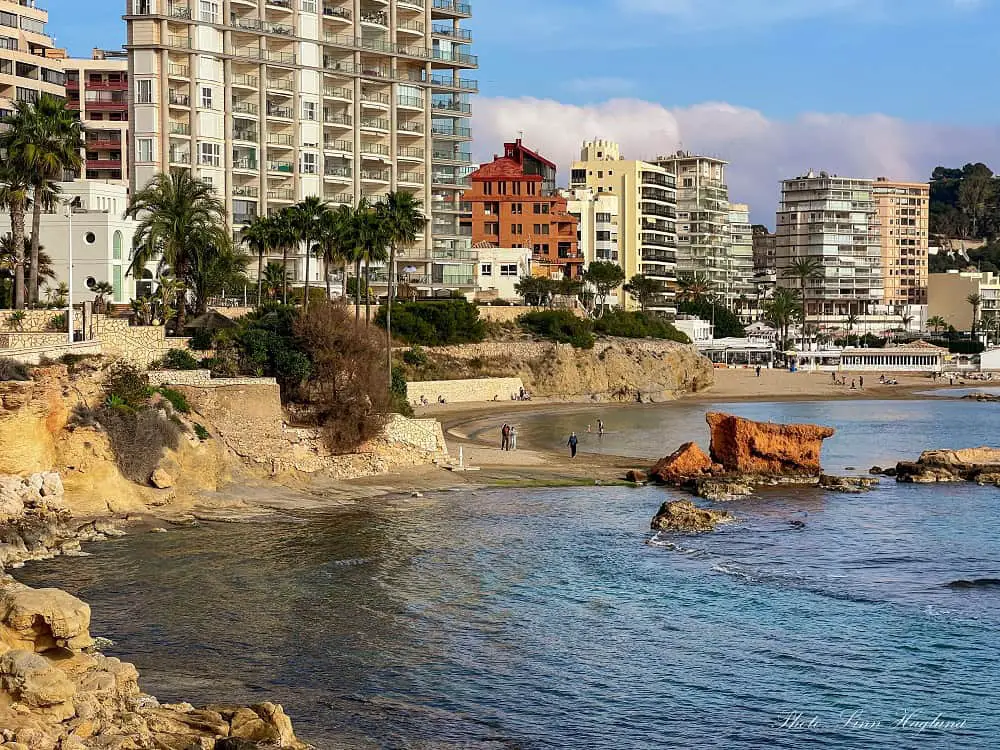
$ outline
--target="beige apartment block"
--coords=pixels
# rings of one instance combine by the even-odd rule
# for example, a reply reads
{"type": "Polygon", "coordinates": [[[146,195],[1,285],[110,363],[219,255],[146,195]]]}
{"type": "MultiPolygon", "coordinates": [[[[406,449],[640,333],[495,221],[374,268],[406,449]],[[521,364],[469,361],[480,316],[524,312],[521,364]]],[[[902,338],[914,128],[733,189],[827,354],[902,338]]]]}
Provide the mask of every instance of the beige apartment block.
{"type": "MultiPolygon", "coordinates": [[[[660,288],[650,310],[671,316],[676,314],[677,248],[676,220],[677,216],[677,196],[675,176],[665,168],[645,161],[623,159],[617,142],[598,140],[584,142],[580,160],[573,163],[570,188],[575,189],[588,188],[599,197],[606,194],[615,195],[618,201],[617,228],[617,243],[620,263],[628,279],[637,274],[642,274],[659,282],[660,288]]],[[[627,304],[631,309],[637,306],[629,297],[627,304]]]]}
{"type": "Polygon", "coordinates": [[[798,289],[802,292],[810,322],[821,325],[842,325],[848,316],[885,313],[881,253],[882,248],[874,199],[874,182],[869,179],[844,178],[822,172],[818,174],[811,172],[782,182],[782,201],[776,216],[775,259],[778,285],[798,289]],[[821,271],[818,278],[803,283],[788,274],[795,261],[811,257],[819,262],[821,271]]]}
{"type": "Polygon", "coordinates": [[[656,157],[655,163],[674,175],[677,183],[677,273],[695,275],[711,283],[715,292],[732,308],[739,295],[735,270],[730,254],[729,199],[725,176],[726,162],[720,159],[679,151],[673,155],[656,157]]]}
{"type": "MultiPolygon", "coordinates": [[[[472,34],[461,24],[471,16],[471,6],[458,0],[259,0],[130,0],[126,13],[133,140],[131,185],[134,189],[168,168],[190,169],[223,196],[234,229],[314,194],[333,204],[356,205],[362,198],[375,203],[392,190],[410,191],[422,201],[432,228],[406,256],[409,282],[424,293],[448,275],[446,259],[470,243],[459,230],[459,219],[466,211],[461,199],[471,164],[470,96],[479,86],[463,75],[479,63],[468,51],[472,34]]],[[[305,278],[305,258],[301,248],[289,270],[299,283],[305,278]]],[[[320,282],[320,264],[312,263],[309,276],[320,282]]]]}
{"type": "MultiPolygon", "coordinates": [[[[598,193],[594,190],[586,188],[575,188],[560,191],[561,196],[567,199],[567,211],[578,219],[578,248],[583,257],[585,267],[596,261],[603,262],[612,262],[622,266],[622,261],[618,239],[619,205],[619,195],[606,192],[598,193]]],[[[625,306],[627,294],[620,288],[614,296],[608,300],[608,304],[625,306]]]]}
{"type": "Polygon", "coordinates": [[[54,47],[52,38],[48,35],[45,27],[48,20],[48,12],[37,6],[33,0],[0,0],[0,116],[10,113],[16,102],[36,101],[41,92],[60,97],[65,97],[63,66],[60,61],[65,52],[54,47]]]}
{"type": "Polygon", "coordinates": [[[928,183],[895,182],[883,177],[875,180],[874,193],[880,231],[885,304],[900,309],[927,304],[928,265],[929,187],[928,183]]]}
{"type": "Polygon", "coordinates": [[[1000,320],[1000,277],[990,272],[967,271],[969,272],[950,271],[946,273],[929,273],[927,290],[928,298],[927,318],[942,317],[946,323],[959,331],[968,332],[972,327],[974,308],[967,300],[972,295],[979,295],[981,299],[977,312],[977,321],[980,331],[986,325],[994,328],[1000,320]]]}
{"type": "Polygon", "coordinates": [[[85,129],[84,136],[86,147],[85,161],[79,176],[89,180],[128,183],[128,146],[129,142],[127,52],[94,49],[91,58],[67,58],[63,62],[66,80],[67,107],[78,112],[85,129]]]}
{"type": "Polygon", "coordinates": [[[753,233],[750,217],[750,209],[747,204],[737,203],[730,203],[727,221],[730,233],[729,250],[729,260],[732,272],[731,307],[745,323],[749,323],[756,319],[759,312],[756,308],[757,287],[754,283],[754,256],[753,233]]]}

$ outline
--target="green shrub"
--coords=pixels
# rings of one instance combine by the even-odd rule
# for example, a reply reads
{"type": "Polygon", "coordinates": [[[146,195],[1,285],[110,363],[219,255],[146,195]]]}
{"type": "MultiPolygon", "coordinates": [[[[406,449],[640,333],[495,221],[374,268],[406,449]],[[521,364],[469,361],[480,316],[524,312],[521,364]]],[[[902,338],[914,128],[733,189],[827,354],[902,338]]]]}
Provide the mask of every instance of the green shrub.
{"type": "Polygon", "coordinates": [[[27,381],[31,380],[30,367],[10,358],[0,357],[0,381],[27,381]]]}
{"type": "Polygon", "coordinates": [[[109,368],[104,379],[104,392],[107,400],[116,399],[124,406],[133,411],[145,407],[148,403],[151,392],[147,375],[132,364],[124,361],[117,361],[109,368]]]}
{"type": "MultiPolygon", "coordinates": [[[[485,336],[485,327],[479,316],[478,307],[461,298],[435,301],[398,303],[393,306],[392,330],[393,336],[411,345],[436,346],[480,342],[485,336]]],[[[385,311],[382,307],[375,318],[379,326],[385,327],[385,311]]]]}
{"type": "Polygon", "coordinates": [[[12,329],[18,331],[23,330],[23,326],[27,316],[25,310],[17,310],[10,313],[7,318],[7,325],[12,329]]]}
{"type": "Polygon", "coordinates": [[[213,347],[214,335],[212,331],[203,328],[196,329],[190,338],[189,345],[192,350],[197,351],[210,351],[213,347]]]}
{"type": "Polygon", "coordinates": [[[661,318],[645,313],[616,310],[611,311],[594,321],[594,333],[601,335],[628,338],[650,338],[663,339],[683,343],[690,343],[690,339],[683,333],[679,331],[669,322],[661,318]]]}
{"type": "Polygon", "coordinates": [[[518,321],[521,328],[536,337],[560,343],[571,343],[575,348],[590,349],[594,344],[594,338],[590,321],[579,318],[565,310],[548,310],[530,312],[520,317],[518,321]]]}
{"type": "Polygon", "coordinates": [[[426,365],[428,361],[427,353],[419,346],[415,346],[403,353],[403,360],[405,364],[415,367],[422,367],[426,365]]]}
{"type": "Polygon", "coordinates": [[[47,325],[50,330],[58,332],[67,330],[67,320],[65,312],[55,315],[49,320],[47,325]]]}
{"type": "Polygon", "coordinates": [[[199,369],[200,365],[198,360],[188,350],[172,348],[166,354],[158,364],[160,368],[168,370],[194,370],[199,369]]]}
{"type": "Polygon", "coordinates": [[[391,406],[392,411],[407,417],[412,417],[414,413],[407,397],[407,381],[403,369],[399,367],[393,367],[392,371],[391,386],[392,401],[391,406]]]}
{"type": "Polygon", "coordinates": [[[211,435],[205,427],[199,423],[194,423],[193,427],[196,436],[200,441],[204,441],[210,439],[211,435]]]}
{"type": "Polygon", "coordinates": [[[191,411],[191,407],[184,394],[174,389],[167,387],[162,387],[157,390],[172,406],[177,412],[188,415],[191,411]]]}
{"type": "Polygon", "coordinates": [[[273,354],[275,376],[280,381],[290,384],[298,384],[308,379],[312,372],[312,363],[307,355],[299,351],[285,348],[277,348],[273,354]]]}

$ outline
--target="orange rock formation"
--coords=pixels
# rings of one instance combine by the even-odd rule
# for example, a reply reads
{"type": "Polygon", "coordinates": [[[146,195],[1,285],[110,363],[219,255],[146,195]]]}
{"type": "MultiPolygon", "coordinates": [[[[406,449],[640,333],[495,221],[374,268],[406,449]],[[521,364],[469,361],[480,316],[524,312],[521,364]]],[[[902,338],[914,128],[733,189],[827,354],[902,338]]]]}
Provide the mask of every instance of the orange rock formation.
{"type": "Polygon", "coordinates": [[[711,429],[711,459],[722,465],[727,472],[748,475],[773,476],[818,476],[821,472],[820,457],[823,440],[832,436],[835,429],[816,425],[763,423],[721,413],[708,413],[705,418],[711,429]]]}

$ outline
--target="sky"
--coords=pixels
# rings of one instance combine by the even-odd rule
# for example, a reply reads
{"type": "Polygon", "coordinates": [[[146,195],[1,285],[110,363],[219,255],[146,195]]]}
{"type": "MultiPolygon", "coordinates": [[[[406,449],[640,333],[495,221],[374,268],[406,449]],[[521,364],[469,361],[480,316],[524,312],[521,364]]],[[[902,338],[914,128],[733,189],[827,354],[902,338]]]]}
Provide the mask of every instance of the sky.
{"type": "MultiPolygon", "coordinates": [[[[754,221],[773,225],[780,180],[812,169],[852,176],[926,180],[934,166],[983,161],[1000,171],[1000,99],[993,94],[1000,52],[995,40],[1000,24],[1000,0],[471,0],[474,16],[470,23],[481,70],[464,74],[479,79],[481,94],[473,99],[473,157],[484,162],[523,131],[524,141],[558,163],[563,183],[584,139],[601,138],[619,141],[627,158],[648,158],[682,148],[728,159],[731,201],[750,202],[754,221]]],[[[119,47],[124,41],[123,0],[47,0],[50,32],[75,55],[87,55],[92,46],[119,47]]]]}

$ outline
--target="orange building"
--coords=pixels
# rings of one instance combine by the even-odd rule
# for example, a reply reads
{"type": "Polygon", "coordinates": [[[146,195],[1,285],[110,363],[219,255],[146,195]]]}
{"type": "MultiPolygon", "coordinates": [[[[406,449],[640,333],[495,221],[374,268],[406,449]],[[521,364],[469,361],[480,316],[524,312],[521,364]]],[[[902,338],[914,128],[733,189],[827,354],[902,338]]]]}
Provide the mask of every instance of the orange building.
{"type": "Polygon", "coordinates": [[[575,278],[582,275],[584,260],[578,246],[578,219],[567,212],[567,200],[555,194],[555,165],[522,145],[520,140],[505,144],[505,155],[494,159],[469,175],[470,189],[465,192],[463,200],[472,205],[471,230],[473,244],[486,243],[502,248],[531,248],[532,264],[537,275],[570,277],[575,278]]]}

